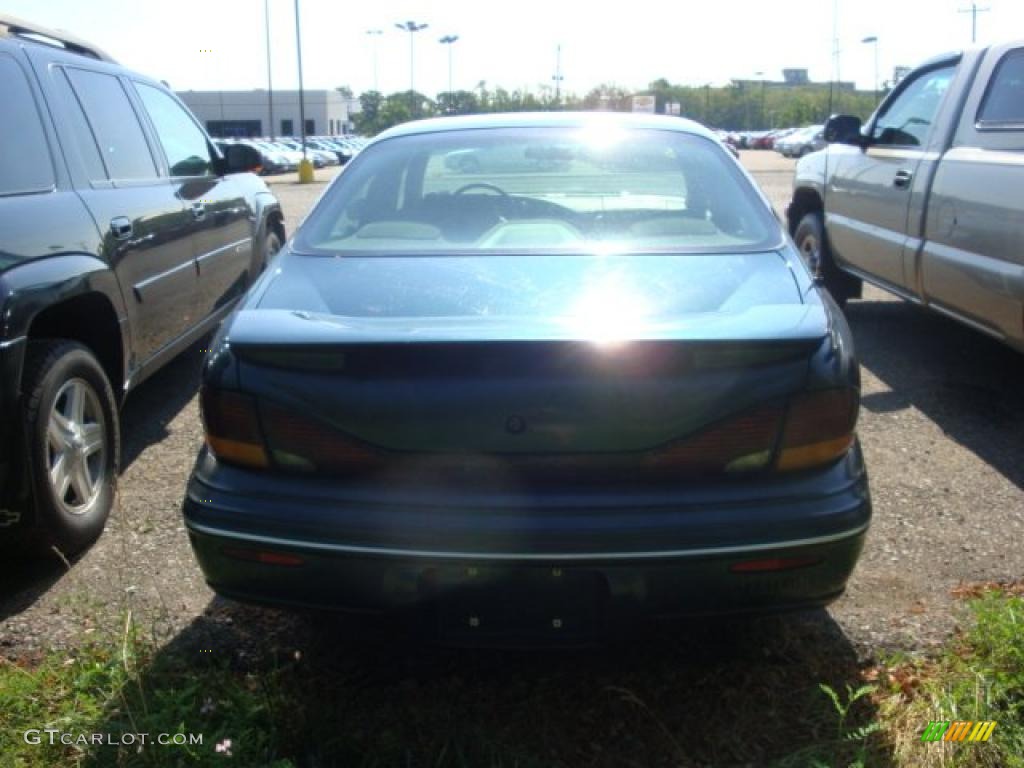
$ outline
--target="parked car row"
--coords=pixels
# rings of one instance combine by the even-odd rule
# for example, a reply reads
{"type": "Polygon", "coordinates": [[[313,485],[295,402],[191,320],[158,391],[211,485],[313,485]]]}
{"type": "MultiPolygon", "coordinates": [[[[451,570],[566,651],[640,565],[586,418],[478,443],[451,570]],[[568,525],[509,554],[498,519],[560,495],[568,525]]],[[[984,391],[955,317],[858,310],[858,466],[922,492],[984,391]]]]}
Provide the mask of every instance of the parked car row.
{"type": "MultiPolygon", "coordinates": [[[[301,138],[289,137],[278,137],[274,139],[264,138],[219,139],[216,143],[222,150],[227,146],[234,144],[249,146],[259,152],[263,160],[261,173],[265,175],[292,172],[297,169],[303,155],[301,138]]],[[[352,136],[336,137],[306,137],[306,155],[316,168],[346,164],[367,143],[365,138],[352,136]]]]}
{"type": "Polygon", "coordinates": [[[775,150],[785,156],[798,158],[824,147],[823,125],[811,125],[802,127],[778,129],[767,131],[719,132],[720,137],[728,144],[738,149],[754,149],[775,150]]]}

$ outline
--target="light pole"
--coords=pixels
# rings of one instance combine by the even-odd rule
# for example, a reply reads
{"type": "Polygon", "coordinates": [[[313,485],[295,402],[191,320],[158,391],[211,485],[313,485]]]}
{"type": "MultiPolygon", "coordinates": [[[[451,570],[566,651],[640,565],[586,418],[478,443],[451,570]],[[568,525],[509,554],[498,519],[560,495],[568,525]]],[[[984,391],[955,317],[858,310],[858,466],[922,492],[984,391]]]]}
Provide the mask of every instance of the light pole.
{"type": "Polygon", "coordinates": [[[762,131],[765,127],[765,92],[766,82],[764,78],[764,71],[757,71],[754,76],[760,78],[761,88],[759,116],[760,128],[762,131]]]}
{"type": "Polygon", "coordinates": [[[265,10],[266,46],[268,88],[269,136],[273,142],[275,130],[274,125],[273,100],[273,94],[271,60],[271,46],[269,16],[269,0],[264,0],[265,10]]]}
{"type": "Polygon", "coordinates": [[[415,105],[416,99],[414,85],[414,34],[428,27],[428,23],[419,24],[411,20],[404,23],[396,23],[395,25],[398,29],[409,32],[410,50],[410,105],[411,111],[410,116],[415,117],[416,110],[415,105]]]}
{"type": "Polygon", "coordinates": [[[560,106],[561,90],[561,85],[564,78],[562,74],[561,61],[561,45],[559,44],[556,48],[556,64],[555,73],[552,78],[555,83],[555,100],[556,106],[560,106]]]}
{"type": "Polygon", "coordinates": [[[452,52],[453,44],[459,39],[459,35],[446,35],[438,39],[440,43],[447,46],[448,52],[448,83],[449,105],[449,111],[454,113],[455,109],[452,70],[452,52]]]}
{"type": "Polygon", "coordinates": [[[304,92],[302,62],[299,5],[299,0],[295,0],[294,4],[295,10],[295,19],[298,67],[300,123],[303,158],[299,165],[299,183],[309,183],[314,180],[313,166],[307,156],[306,129],[304,107],[304,92]]]}
{"type": "Polygon", "coordinates": [[[874,81],[873,85],[875,102],[877,103],[879,99],[879,79],[878,75],[879,71],[878,48],[878,37],[873,35],[862,39],[862,44],[872,44],[874,48],[874,81]]]}
{"type": "Polygon", "coordinates": [[[382,29],[368,29],[365,33],[371,37],[372,43],[373,78],[373,90],[379,93],[378,72],[378,53],[377,38],[384,33],[382,29]]]}
{"type": "Polygon", "coordinates": [[[989,12],[991,8],[979,8],[977,3],[972,2],[970,8],[960,9],[958,13],[970,13],[972,18],[972,44],[976,43],[977,21],[977,17],[979,13],[989,12]]]}

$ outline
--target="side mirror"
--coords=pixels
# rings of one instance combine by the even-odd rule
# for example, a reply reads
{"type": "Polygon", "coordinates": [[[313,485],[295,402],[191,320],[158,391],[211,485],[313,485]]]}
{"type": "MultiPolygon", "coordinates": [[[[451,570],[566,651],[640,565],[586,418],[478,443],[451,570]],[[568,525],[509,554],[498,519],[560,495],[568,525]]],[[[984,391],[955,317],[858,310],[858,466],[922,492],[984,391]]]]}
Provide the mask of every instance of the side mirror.
{"type": "Polygon", "coordinates": [[[262,169],[262,157],[258,149],[242,144],[226,144],[221,147],[224,156],[223,169],[224,175],[250,172],[259,173],[262,169]]]}
{"type": "Polygon", "coordinates": [[[859,117],[851,115],[833,115],[827,121],[824,127],[824,140],[830,144],[837,143],[864,146],[864,138],[861,132],[862,122],[859,117]]]}

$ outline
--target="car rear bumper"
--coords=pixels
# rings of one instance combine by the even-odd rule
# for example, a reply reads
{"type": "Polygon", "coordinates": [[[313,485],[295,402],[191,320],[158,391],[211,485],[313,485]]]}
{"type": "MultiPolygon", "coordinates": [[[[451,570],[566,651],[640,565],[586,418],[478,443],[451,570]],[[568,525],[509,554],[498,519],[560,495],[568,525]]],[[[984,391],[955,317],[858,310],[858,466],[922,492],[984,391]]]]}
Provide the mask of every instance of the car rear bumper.
{"type": "Polygon", "coordinates": [[[415,494],[241,470],[217,462],[204,448],[197,461],[184,502],[184,515],[192,546],[209,585],[223,595],[244,601],[362,612],[382,612],[447,603],[472,593],[485,605],[535,604],[537,596],[557,593],[561,584],[579,584],[582,601],[603,618],[765,612],[824,605],[840,595],[861,551],[871,515],[867,478],[858,446],[844,459],[825,469],[780,479],[659,489],[546,492],[543,496],[454,493],[415,494]]]}

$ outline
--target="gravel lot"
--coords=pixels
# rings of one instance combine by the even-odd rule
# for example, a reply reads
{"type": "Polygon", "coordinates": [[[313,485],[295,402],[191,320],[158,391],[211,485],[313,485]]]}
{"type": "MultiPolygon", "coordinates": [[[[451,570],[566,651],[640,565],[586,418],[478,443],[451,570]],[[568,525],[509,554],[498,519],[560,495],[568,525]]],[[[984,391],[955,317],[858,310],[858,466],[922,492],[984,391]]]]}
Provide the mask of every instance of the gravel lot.
{"type": "MultiPolygon", "coordinates": [[[[863,367],[864,395],[859,431],[871,476],[876,519],[848,593],[827,611],[753,624],[769,636],[783,622],[827,635],[862,659],[883,648],[922,648],[945,637],[955,624],[955,608],[949,591],[960,582],[1019,579],[1024,569],[1024,421],[1024,357],[980,335],[868,288],[862,301],[851,302],[848,312],[863,367]]],[[[324,631],[289,615],[235,605],[213,598],[194,562],[179,515],[184,484],[202,438],[195,394],[203,344],[198,345],[144,384],[129,399],[123,412],[124,456],[118,506],[101,541],[69,568],[56,558],[28,561],[8,552],[0,562],[0,656],[27,657],[49,648],[71,648],[91,636],[117,630],[126,608],[161,640],[192,643],[216,633],[238,653],[250,653],[279,636],[296,645],[303,633],[324,631]],[[255,633],[239,632],[239,627],[256,627],[255,633]]],[[[746,152],[743,159],[780,213],[788,200],[794,163],[769,152],[746,152]]],[[[290,233],[332,175],[318,170],[318,184],[300,187],[288,176],[270,180],[287,213],[290,233]]]]}

